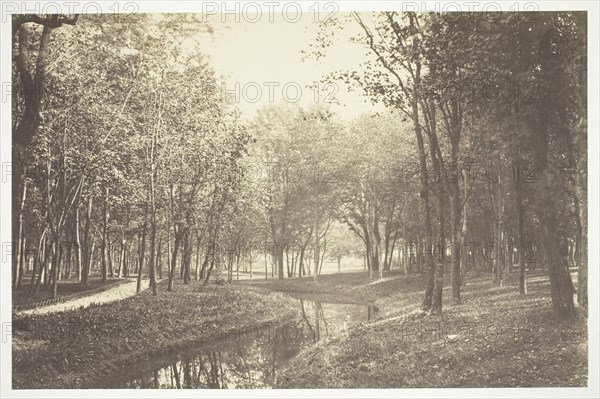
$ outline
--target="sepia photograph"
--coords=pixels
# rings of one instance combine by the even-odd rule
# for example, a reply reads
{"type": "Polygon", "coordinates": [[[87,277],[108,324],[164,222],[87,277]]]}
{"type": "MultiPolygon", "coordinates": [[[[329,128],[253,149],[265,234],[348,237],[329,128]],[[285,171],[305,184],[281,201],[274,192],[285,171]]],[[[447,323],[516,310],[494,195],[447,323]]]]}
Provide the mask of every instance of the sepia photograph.
{"type": "Polygon", "coordinates": [[[352,2],[318,1],[80,2],[2,2],[2,188],[1,361],[2,397],[320,397],[598,397],[598,224],[598,161],[587,155],[598,151],[598,4],[594,2],[352,2]]]}

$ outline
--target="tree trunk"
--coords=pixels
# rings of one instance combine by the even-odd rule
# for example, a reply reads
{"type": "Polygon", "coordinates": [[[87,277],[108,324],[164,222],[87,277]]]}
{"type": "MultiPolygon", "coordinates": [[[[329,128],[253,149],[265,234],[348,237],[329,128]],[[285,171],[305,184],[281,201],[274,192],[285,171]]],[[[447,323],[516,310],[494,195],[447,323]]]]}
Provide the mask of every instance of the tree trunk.
{"type": "Polygon", "coordinates": [[[248,262],[250,277],[250,279],[253,279],[253,259],[254,261],[253,254],[253,249],[251,246],[248,253],[248,262]]]}
{"type": "Polygon", "coordinates": [[[125,233],[122,229],[121,242],[120,248],[119,263],[117,275],[118,278],[121,278],[124,272],[125,263],[126,255],[126,240],[125,233]]]}
{"type": "Polygon", "coordinates": [[[25,236],[24,236],[21,241],[20,255],[19,260],[19,269],[17,283],[17,287],[21,287],[23,278],[25,273],[24,263],[26,256],[27,250],[26,252],[27,245],[26,241],[27,241],[25,236]]]}
{"type": "Polygon", "coordinates": [[[59,258],[60,244],[59,240],[60,235],[58,235],[51,246],[52,250],[52,272],[51,276],[52,282],[52,293],[51,298],[54,299],[57,297],[57,285],[59,274],[59,258]]]}
{"type": "MultiPolygon", "coordinates": [[[[458,252],[461,241],[462,243],[461,234],[462,225],[461,220],[462,207],[458,177],[456,175],[456,183],[452,182],[450,183],[451,189],[451,224],[452,236],[451,240],[452,260],[452,272],[451,276],[452,288],[453,303],[460,304],[461,300],[461,268],[460,257],[458,252]]],[[[443,251],[447,248],[441,247],[443,251]]]]}
{"type": "MultiPolygon", "coordinates": [[[[430,157],[432,161],[434,173],[436,173],[436,191],[438,202],[437,217],[439,226],[438,231],[439,242],[431,248],[431,257],[433,261],[436,252],[439,253],[436,262],[434,278],[432,301],[430,311],[432,313],[441,313],[442,309],[443,277],[445,257],[445,247],[446,249],[445,236],[444,197],[444,191],[442,186],[441,165],[441,158],[437,156],[440,152],[435,126],[430,127],[430,143],[429,147],[430,157]]],[[[435,106],[432,109],[432,118],[435,122],[435,106]]]]}
{"type": "Polygon", "coordinates": [[[139,244],[139,252],[138,271],[136,291],[138,295],[141,291],[141,285],[143,269],[145,257],[145,249],[147,226],[147,206],[145,206],[144,213],[144,221],[139,237],[140,237],[139,244]]]}
{"type": "Polygon", "coordinates": [[[519,290],[520,294],[527,294],[526,277],[525,252],[524,222],[525,212],[522,199],[522,186],[520,174],[516,176],[515,182],[517,225],[518,252],[519,260],[519,290]]]}
{"type": "Polygon", "coordinates": [[[48,26],[44,26],[39,42],[39,46],[35,68],[31,68],[28,64],[29,56],[28,42],[33,41],[34,28],[25,24],[21,24],[19,32],[19,55],[17,63],[21,80],[24,99],[24,107],[23,114],[19,123],[13,134],[13,144],[25,149],[31,142],[41,122],[40,109],[44,99],[44,91],[40,90],[45,80],[46,72],[50,50],[50,38],[53,28],[48,26]],[[29,72],[34,70],[34,76],[29,72]]]}
{"type": "Polygon", "coordinates": [[[108,199],[108,188],[109,187],[105,188],[103,208],[103,225],[101,247],[101,260],[102,282],[106,284],[107,278],[107,272],[106,251],[107,251],[106,247],[108,226],[108,218],[109,218],[107,205],[108,199]]]}
{"type": "Polygon", "coordinates": [[[190,268],[192,252],[191,237],[191,229],[187,226],[184,232],[183,243],[183,249],[182,270],[183,284],[189,284],[190,280],[190,268]]]}
{"type": "Polygon", "coordinates": [[[83,286],[88,286],[89,282],[88,278],[91,265],[91,259],[92,255],[90,247],[90,243],[91,239],[90,235],[92,206],[93,204],[92,195],[90,194],[88,198],[88,202],[84,232],[84,259],[81,272],[81,282],[83,286]]]}
{"type": "Polygon", "coordinates": [[[156,269],[155,266],[155,257],[156,235],[156,212],[154,204],[154,201],[152,201],[151,206],[151,219],[150,242],[150,256],[149,260],[148,269],[149,284],[152,291],[153,296],[157,295],[156,269]]]}
{"type": "Polygon", "coordinates": [[[161,280],[162,278],[162,248],[161,250],[162,244],[162,235],[160,235],[158,242],[156,253],[156,269],[158,272],[158,276],[161,280]]]}
{"type": "MultiPolygon", "coordinates": [[[[415,136],[416,134],[420,166],[421,185],[422,189],[421,194],[422,202],[425,212],[425,224],[427,245],[433,245],[433,237],[431,217],[430,206],[430,202],[429,175],[427,169],[427,162],[425,154],[424,142],[418,113],[418,102],[416,98],[412,101],[412,112],[414,124],[415,136]]],[[[433,255],[428,258],[429,268],[429,273],[427,285],[424,295],[422,306],[423,310],[427,311],[431,309],[433,301],[434,280],[435,265],[433,255]]]]}
{"type": "Polygon", "coordinates": [[[287,277],[290,278],[292,277],[292,271],[290,267],[289,250],[289,246],[286,246],[285,253],[286,262],[287,272],[287,277]]]}
{"type": "Polygon", "coordinates": [[[277,267],[278,273],[278,279],[284,279],[284,259],[283,255],[284,251],[284,246],[282,245],[277,245],[276,250],[276,258],[278,269],[277,267]]]}
{"type": "MultiPolygon", "coordinates": [[[[72,250],[73,246],[73,242],[69,239],[69,241],[67,242],[65,258],[65,268],[64,279],[69,280],[70,280],[71,276],[71,272],[72,262],[73,252],[72,250]]],[[[66,233],[68,238],[69,238],[70,238],[70,234],[66,233]]]]}
{"type": "Polygon", "coordinates": [[[42,281],[46,279],[46,272],[48,263],[49,253],[50,253],[49,248],[48,240],[49,242],[48,236],[46,235],[43,242],[43,250],[42,254],[43,258],[37,280],[35,285],[34,292],[34,296],[38,296],[40,286],[42,281]]]}
{"type": "MultiPolygon", "coordinates": [[[[315,225],[314,229],[315,233],[314,264],[314,276],[315,282],[318,278],[319,269],[320,249],[319,247],[320,235],[319,231],[320,223],[319,206],[318,201],[315,201],[315,225]]],[[[317,189],[318,187],[318,181],[317,183],[317,189]]]]}
{"type": "Polygon", "coordinates": [[[443,194],[442,190],[438,190],[438,211],[439,229],[438,233],[439,239],[439,248],[435,249],[432,249],[432,253],[431,257],[433,258],[436,251],[440,251],[437,260],[436,258],[437,264],[435,270],[435,275],[431,313],[441,313],[442,309],[443,276],[445,256],[445,232],[444,234],[445,224],[443,212],[444,202],[443,194]]]}
{"type": "Polygon", "coordinates": [[[113,257],[114,256],[111,244],[110,236],[110,232],[107,231],[106,244],[107,244],[108,264],[108,269],[110,278],[114,278],[113,257]]]}
{"type": "Polygon", "coordinates": [[[264,257],[265,275],[265,280],[269,279],[268,278],[268,262],[267,260],[268,256],[268,252],[266,251],[264,251],[264,257]]]}
{"type": "Polygon", "coordinates": [[[199,270],[201,254],[201,240],[200,233],[197,234],[196,243],[196,249],[195,270],[195,280],[199,281],[200,277],[199,274],[199,270]]]}
{"type": "Polygon", "coordinates": [[[550,280],[552,304],[554,312],[559,319],[569,319],[575,315],[574,300],[573,295],[574,289],[568,266],[561,255],[558,251],[561,245],[560,238],[557,233],[557,225],[552,205],[551,177],[547,168],[541,173],[542,181],[540,187],[541,194],[540,201],[542,202],[540,219],[542,226],[542,231],[544,239],[544,245],[543,245],[545,256],[548,261],[548,271],[550,280]]]}
{"type": "Polygon", "coordinates": [[[174,234],[175,238],[174,243],[173,250],[169,272],[168,288],[167,289],[169,292],[173,290],[173,281],[174,273],[176,266],[178,252],[181,238],[181,234],[178,232],[176,227],[174,227],[174,234]]]}
{"type": "Polygon", "coordinates": [[[22,280],[24,271],[22,266],[24,254],[24,247],[23,243],[24,239],[23,228],[23,212],[26,199],[27,187],[25,179],[16,176],[13,178],[22,180],[22,189],[20,197],[18,212],[17,241],[13,244],[17,251],[16,256],[13,257],[13,287],[20,287],[22,280]]]}

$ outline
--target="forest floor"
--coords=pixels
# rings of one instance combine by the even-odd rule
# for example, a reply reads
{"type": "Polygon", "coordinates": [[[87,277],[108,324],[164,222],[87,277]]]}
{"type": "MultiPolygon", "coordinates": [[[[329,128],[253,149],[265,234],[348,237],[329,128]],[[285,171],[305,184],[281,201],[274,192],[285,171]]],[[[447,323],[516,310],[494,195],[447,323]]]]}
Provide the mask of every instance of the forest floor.
{"type": "Polygon", "coordinates": [[[450,286],[444,287],[444,309],[441,316],[429,316],[419,310],[426,281],[419,275],[410,275],[407,279],[399,271],[386,273],[382,279],[370,279],[368,273],[356,273],[322,276],[316,281],[312,278],[276,280],[241,283],[267,287],[275,291],[325,293],[340,300],[372,303],[380,308],[376,319],[361,324],[345,333],[329,337],[297,355],[279,375],[278,388],[352,388],[437,387],[514,387],[587,386],[587,320],[580,314],[575,321],[558,322],[552,313],[548,277],[537,272],[528,277],[528,295],[520,295],[515,277],[511,277],[504,287],[492,286],[489,274],[470,273],[464,280],[461,305],[452,305],[450,286]]]}
{"type": "MultiPolygon", "coordinates": [[[[75,294],[84,294],[88,291],[98,292],[104,287],[108,289],[114,288],[117,283],[123,283],[129,280],[122,278],[111,278],[107,279],[106,283],[103,283],[101,278],[91,278],[88,286],[84,286],[78,281],[59,281],[57,289],[58,297],[63,297],[75,294]]],[[[51,299],[51,288],[41,287],[38,295],[32,296],[29,291],[30,286],[29,281],[30,276],[26,276],[21,287],[13,288],[12,293],[12,306],[19,305],[31,305],[40,302],[46,301],[51,299]]]]}
{"type": "Polygon", "coordinates": [[[159,283],[159,296],[153,297],[150,290],[146,290],[137,295],[118,301],[71,311],[39,315],[18,315],[13,313],[13,389],[60,388],[86,388],[94,382],[125,369],[135,367],[136,362],[171,351],[181,350],[199,343],[214,340],[227,334],[274,321],[296,316],[297,310],[296,302],[287,296],[262,289],[244,288],[234,285],[203,284],[195,281],[186,286],[177,281],[173,292],[166,292],[166,280],[159,283]]]}

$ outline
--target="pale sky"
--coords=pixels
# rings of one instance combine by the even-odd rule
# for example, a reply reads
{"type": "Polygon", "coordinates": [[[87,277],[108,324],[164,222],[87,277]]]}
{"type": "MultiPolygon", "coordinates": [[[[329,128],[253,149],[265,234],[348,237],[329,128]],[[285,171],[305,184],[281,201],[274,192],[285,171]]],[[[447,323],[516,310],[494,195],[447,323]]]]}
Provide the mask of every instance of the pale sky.
{"type": "Polygon", "coordinates": [[[316,103],[327,103],[342,119],[350,119],[362,113],[381,110],[383,106],[373,107],[368,99],[366,103],[362,91],[358,90],[348,93],[343,81],[329,86],[320,82],[318,91],[307,87],[334,70],[357,69],[367,50],[362,45],[350,43],[348,39],[352,35],[351,28],[337,35],[335,44],[327,50],[327,56],[317,61],[313,56],[302,62],[302,51],[310,51],[309,43],[314,42],[319,25],[315,23],[313,14],[304,16],[296,23],[286,21],[278,14],[272,23],[266,17],[255,23],[242,20],[236,22],[232,16],[225,24],[218,15],[211,24],[215,31],[211,37],[205,36],[202,52],[208,55],[217,74],[225,81],[227,90],[238,95],[238,105],[245,118],[252,118],[258,109],[269,103],[278,103],[284,101],[293,102],[298,99],[298,104],[306,106],[316,103]]]}

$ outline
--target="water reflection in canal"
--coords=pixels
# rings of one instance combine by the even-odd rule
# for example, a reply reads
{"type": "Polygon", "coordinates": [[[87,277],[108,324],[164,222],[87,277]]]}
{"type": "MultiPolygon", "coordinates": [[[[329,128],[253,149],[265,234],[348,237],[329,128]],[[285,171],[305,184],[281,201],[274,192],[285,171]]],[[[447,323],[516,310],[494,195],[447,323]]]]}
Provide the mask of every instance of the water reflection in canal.
{"type": "Polygon", "coordinates": [[[108,381],[103,381],[104,386],[108,385],[113,388],[214,388],[266,388],[273,387],[276,381],[278,369],[303,349],[326,337],[338,334],[354,324],[373,318],[378,310],[375,306],[325,302],[298,296],[297,300],[300,308],[301,318],[276,325],[266,325],[256,329],[228,331],[221,335],[221,339],[193,347],[160,359],[154,359],[132,366],[130,372],[125,370],[108,381]]]}

